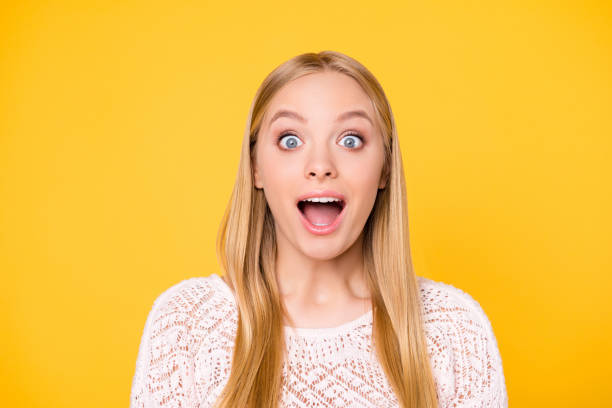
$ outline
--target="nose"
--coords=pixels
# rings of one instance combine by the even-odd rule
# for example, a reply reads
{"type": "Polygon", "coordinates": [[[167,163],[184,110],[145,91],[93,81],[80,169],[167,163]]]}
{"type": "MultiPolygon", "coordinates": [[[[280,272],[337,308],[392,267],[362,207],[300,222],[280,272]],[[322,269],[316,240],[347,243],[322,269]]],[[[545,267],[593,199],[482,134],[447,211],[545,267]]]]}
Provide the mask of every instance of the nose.
{"type": "Polygon", "coordinates": [[[332,158],[324,145],[318,148],[314,148],[309,157],[305,170],[307,179],[317,179],[322,180],[329,177],[335,178],[337,175],[337,171],[334,165],[332,158]]]}

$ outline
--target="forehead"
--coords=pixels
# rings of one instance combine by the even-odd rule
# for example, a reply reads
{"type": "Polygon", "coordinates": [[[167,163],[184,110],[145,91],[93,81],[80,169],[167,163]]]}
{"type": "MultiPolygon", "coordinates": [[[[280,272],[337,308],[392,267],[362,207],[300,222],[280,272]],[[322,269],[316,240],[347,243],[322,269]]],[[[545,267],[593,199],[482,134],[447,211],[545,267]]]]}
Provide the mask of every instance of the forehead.
{"type": "Polygon", "coordinates": [[[305,75],[289,82],[279,89],[271,100],[266,113],[264,121],[268,121],[274,113],[280,109],[287,109],[295,111],[308,120],[313,119],[334,119],[340,114],[349,110],[364,110],[373,120],[374,116],[374,109],[371,100],[356,80],[347,75],[336,72],[324,72],[305,75]]]}

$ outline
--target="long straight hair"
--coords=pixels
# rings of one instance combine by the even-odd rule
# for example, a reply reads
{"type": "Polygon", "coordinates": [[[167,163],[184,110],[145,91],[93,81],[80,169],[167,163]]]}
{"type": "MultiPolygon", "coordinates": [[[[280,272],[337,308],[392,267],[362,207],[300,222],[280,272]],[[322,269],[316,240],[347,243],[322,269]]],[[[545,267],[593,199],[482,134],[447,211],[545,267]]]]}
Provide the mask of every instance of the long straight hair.
{"type": "Polygon", "coordinates": [[[427,350],[418,283],[411,261],[404,174],[396,127],[389,103],[378,81],[362,64],[347,55],[332,50],[317,53],[305,53],[294,57],[275,68],[260,85],[251,104],[244,136],[237,178],[217,235],[217,256],[236,298],[238,322],[230,374],[226,385],[216,402],[216,408],[277,408],[282,394],[282,367],[286,352],[282,318],[286,313],[275,278],[276,240],[273,218],[266,201],[263,190],[255,188],[252,168],[254,149],[263,117],[272,97],[288,82],[307,74],[329,71],[340,72],[356,80],[372,101],[376,114],[376,119],[383,136],[385,157],[382,172],[388,177],[386,187],[378,190],[374,206],[364,226],[363,262],[372,302],[373,320],[372,338],[377,357],[402,408],[437,408],[436,390],[427,350]]]}

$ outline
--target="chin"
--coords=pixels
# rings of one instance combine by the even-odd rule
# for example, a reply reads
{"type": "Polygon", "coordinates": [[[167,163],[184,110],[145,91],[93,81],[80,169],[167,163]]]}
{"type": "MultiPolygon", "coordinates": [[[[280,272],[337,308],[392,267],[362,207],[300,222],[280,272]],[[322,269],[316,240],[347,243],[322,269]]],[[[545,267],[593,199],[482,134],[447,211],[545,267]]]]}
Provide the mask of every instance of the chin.
{"type": "Polygon", "coordinates": [[[306,256],[312,259],[320,261],[327,261],[336,258],[344,253],[348,248],[344,248],[337,245],[333,245],[328,241],[322,241],[318,243],[312,243],[309,245],[301,245],[301,252],[306,256]]]}

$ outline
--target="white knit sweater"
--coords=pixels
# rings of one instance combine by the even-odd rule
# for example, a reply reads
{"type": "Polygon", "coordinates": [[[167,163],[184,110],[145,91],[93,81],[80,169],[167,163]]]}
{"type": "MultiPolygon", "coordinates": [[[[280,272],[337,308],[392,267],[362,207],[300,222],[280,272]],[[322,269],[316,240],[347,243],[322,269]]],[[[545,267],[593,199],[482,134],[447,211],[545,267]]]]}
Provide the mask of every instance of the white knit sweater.
{"type": "MultiPolygon", "coordinates": [[[[169,288],[156,299],[146,321],[137,358],[130,398],[130,408],[160,407],[207,408],[212,406],[228,379],[237,324],[237,308],[232,291],[217,274],[206,277],[198,277],[185,280],[169,288]]],[[[293,328],[284,326],[289,359],[284,363],[281,407],[328,407],[333,408],[356,407],[399,407],[398,402],[375,355],[372,345],[372,310],[367,314],[335,328],[293,328]]],[[[455,287],[418,276],[430,360],[434,375],[440,408],[507,407],[508,399],[500,354],[490,322],[481,307],[470,295],[455,287]]]]}

